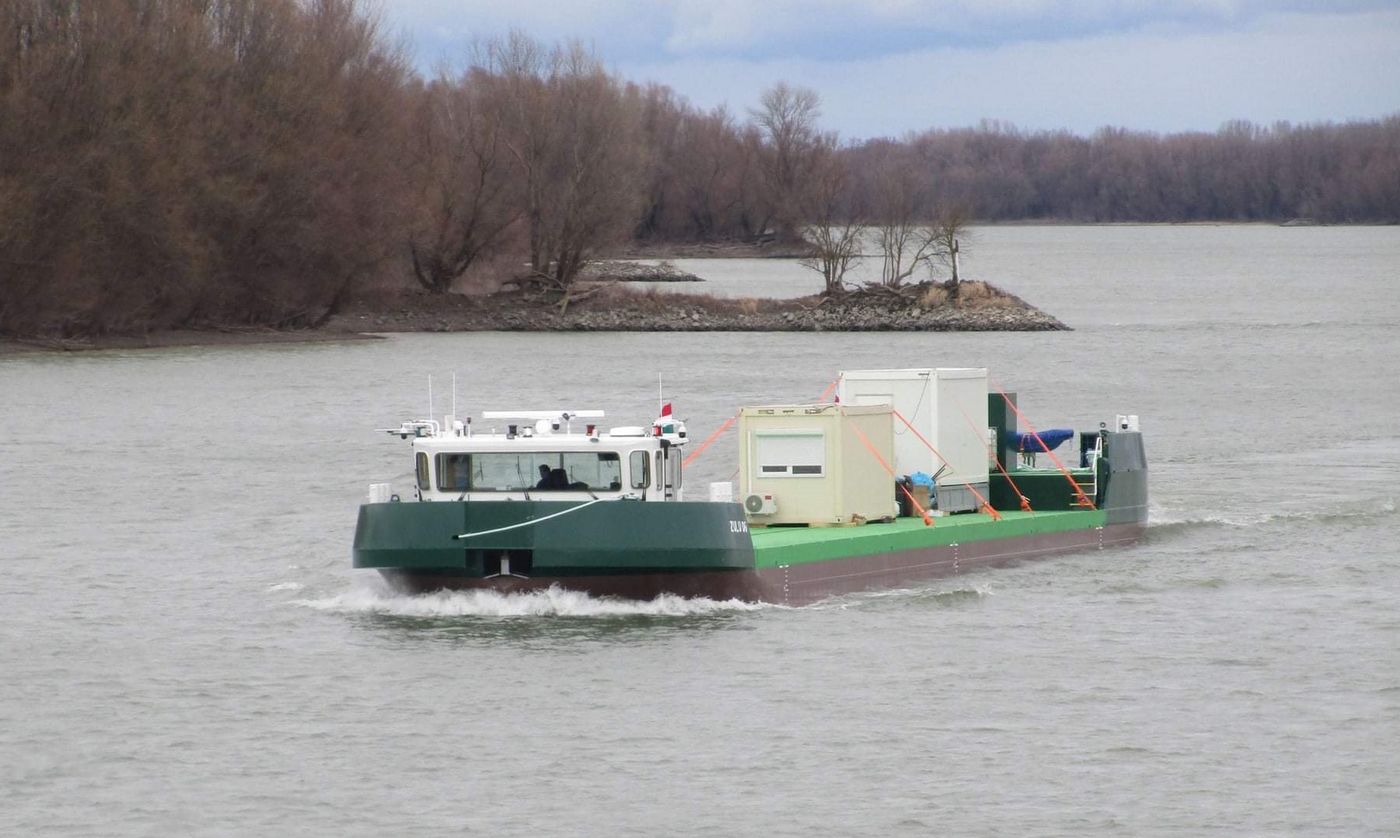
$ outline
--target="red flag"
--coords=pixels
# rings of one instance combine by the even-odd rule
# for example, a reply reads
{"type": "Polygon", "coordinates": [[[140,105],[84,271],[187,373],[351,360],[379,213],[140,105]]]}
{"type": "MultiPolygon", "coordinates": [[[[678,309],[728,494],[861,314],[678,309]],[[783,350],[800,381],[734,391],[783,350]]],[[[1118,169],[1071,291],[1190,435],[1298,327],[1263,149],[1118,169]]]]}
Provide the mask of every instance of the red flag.
{"type": "Polygon", "coordinates": [[[663,405],[661,412],[661,417],[670,417],[672,414],[672,404],[668,402],[663,405]]]}

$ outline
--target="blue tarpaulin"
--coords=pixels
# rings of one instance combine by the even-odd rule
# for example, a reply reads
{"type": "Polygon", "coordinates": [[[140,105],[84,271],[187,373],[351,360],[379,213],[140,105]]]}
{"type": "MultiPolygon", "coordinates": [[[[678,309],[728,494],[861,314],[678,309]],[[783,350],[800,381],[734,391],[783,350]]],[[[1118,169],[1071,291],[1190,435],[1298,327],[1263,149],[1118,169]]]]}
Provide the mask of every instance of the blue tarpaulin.
{"type": "Polygon", "coordinates": [[[1046,429],[1038,432],[1039,442],[1036,438],[1037,434],[1020,432],[1015,435],[1016,439],[1017,450],[1026,453],[1039,453],[1047,450],[1053,450],[1076,434],[1073,429],[1046,429]],[[1044,448],[1040,443],[1044,442],[1044,448]]]}
{"type": "Polygon", "coordinates": [[[934,484],[933,477],[924,472],[916,472],[908,476],[910,483],[917,486],[925,486],[932,489],[934,484]]]}

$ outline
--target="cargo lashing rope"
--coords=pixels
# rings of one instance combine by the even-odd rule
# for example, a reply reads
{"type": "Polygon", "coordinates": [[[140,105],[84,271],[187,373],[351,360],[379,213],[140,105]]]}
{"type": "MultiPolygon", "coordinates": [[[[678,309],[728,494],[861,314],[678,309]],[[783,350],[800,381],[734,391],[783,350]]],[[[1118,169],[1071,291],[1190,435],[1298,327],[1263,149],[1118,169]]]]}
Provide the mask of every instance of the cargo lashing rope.
{"type": "Polygon", "coordinates": [[[596,498],[587,502],[543,517],[493,529],[455,535],[454,539],[459,540],[494,534],[522,528],[534,525],[578,511],[600,502],[610,500],[610,498],[596,498]]]}
{"type": "MultiPolygon", "coordinates": [[[[695,460],[738,420],[740,415],[736,414],[728,419],[683,460],[682,467],[688,467],[695,460]]],[[[839,378],[829,384],[818,398],[817,403],[826,403],[827,398],[833,394],[839,384],[839,378]]],[[[735,472],[730,478],[731,482],[738,475],[737,468],[735,472]]]]}
{"type": "Polygon", "coordinates": [[[1077,504],[1090,509],[1096,509],[1094,502],[1088,497],[1070,472],[1061,461],[1046,444],[1034,427],[1000,386],[996,384],[999,393],[1007,405],[1025,425],[1036,441],[1071,485],[1077,497],[1077,504]]]}
{"type": "Polygon", "coordinates": [[[878,451],[868,438],[850,418],[846,417],[850,428],[855,431],[862,442],[896,482],[897,486],[903,491],[913,507],[917,510],[926,526],[933,526],[934,522],[930,513],[920,505],[908,488],[902,483],[898,482],[898,477],[892,467],[878,451]]]}
{"type": "MultiPolygon", "coordinates": [[[[846,417],[851,429],[855,431],[862,442],[896,482],[897,487],[902,491],[912,506],[919,514],[925,526],[934,526],[934,521],[929,511],[922,506],[904,483],[900,482],[899,477],[892,467],[876,449],[868,438],[850,418],[846,417]]],[[[818,403],[825,403],[826,399],[838,388],[839,378],[830,383],[818,399],[818,403]]]]}
{"type": "MultiPolygon", "coordinates": [[[[893,415],[899,419],[943,464],[951,470],[956,471],[951,464],[932,443],[917,430],[905,417],[896,410],[892,410],[893,415]]],[[[992,507],[986,498],[969,483],[965,481],[960,482],[976,497],[982,510],[988,514],[994,521],[1000,521],[1002,517],[999,512],[992,507]]]]}
{"type": "MultiPolygon", "coordinates": [[[[1022,511],[1029,513],[1033,512],[1029,499],[1020,489],[1001,462],[1001,457],[990,442],[985,442],[986,448],[997,468],[1006,479],[1011,488],[1017,495],[1020,501],[1020,507],[1022,511]]],[[[979,430],[960,402],[954,402],[969,428],[980,435],[984,432],[979,430]]]]}
{"type": "Polygon", "coordinates": [[[731,427],[740,416],[736,414],[727,420],[682,461],[682,467],[689,467],[694,460],[695,460],[730,427],[731,427]]]}

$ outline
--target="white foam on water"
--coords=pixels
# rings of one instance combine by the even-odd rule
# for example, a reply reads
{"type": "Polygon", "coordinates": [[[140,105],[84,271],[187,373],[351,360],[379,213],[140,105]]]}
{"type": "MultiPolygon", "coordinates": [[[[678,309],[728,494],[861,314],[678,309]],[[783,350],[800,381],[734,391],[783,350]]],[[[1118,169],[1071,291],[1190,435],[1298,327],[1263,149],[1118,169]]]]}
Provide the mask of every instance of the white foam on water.
{"type": "Polygon", "coordinates": [[[270,585],[268,588],[269,591],[297,591],[301,590],[305,587],[303,583],[289,581],[270,585]]]}
{"type": "Polygon", "coordinates": [[[357,586],[348,591],[324,598],[293,600],[292,604],[325,612],[351,614],[372,614],[407,617],[546,617],[699,616],[756,611],[777,606],[733,600],[720,601],[706,598],[688,598],[672,595],[662,595],[647,601],[598,597],[553,586],[544,590],[506,594],[489,590],[445,591],[414,595],[397,593],[386,586],[371,583],[357,586]]]}
{"type": "Polygon", "coordinates": [[[859,608],[892,601],[924,601],[947,605],[978,601],[995,595],[991,588],[979,585],[964,585],[952,588],[936,586],[926,587],[902,587],[858,592],[833,597],[808,607],[813,610],[859,608]]]}
{"type": "Polygon", "coordinates": [[[1324,506],[1268,511],[1225,510],[1200,514],[1185,513],[1153,506],[1149,515],[1148,529],[1175,528],[1190,525],[1216,525],[1243,528],[1283,521],[1317,521],[1379,518],[1394,514],[1398,510],[1394,498],[1348,502],[1330,501],[1324,506]]]}

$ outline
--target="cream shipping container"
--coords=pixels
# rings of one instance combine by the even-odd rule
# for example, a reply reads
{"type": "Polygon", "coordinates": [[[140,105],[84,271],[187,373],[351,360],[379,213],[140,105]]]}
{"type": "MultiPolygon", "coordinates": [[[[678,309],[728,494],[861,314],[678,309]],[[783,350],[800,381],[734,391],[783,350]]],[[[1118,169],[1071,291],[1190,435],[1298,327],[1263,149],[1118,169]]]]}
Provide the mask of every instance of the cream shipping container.
{"type": "Polygon", "coordinates": [[[743,407],[739,416],[741,493],[750,522],[755,525],[797,524],[830,525],[891,518],[897,515],[894,479],[885,466],[893,457],[893,421],[890,405],[826,405],[743,407]]]}

